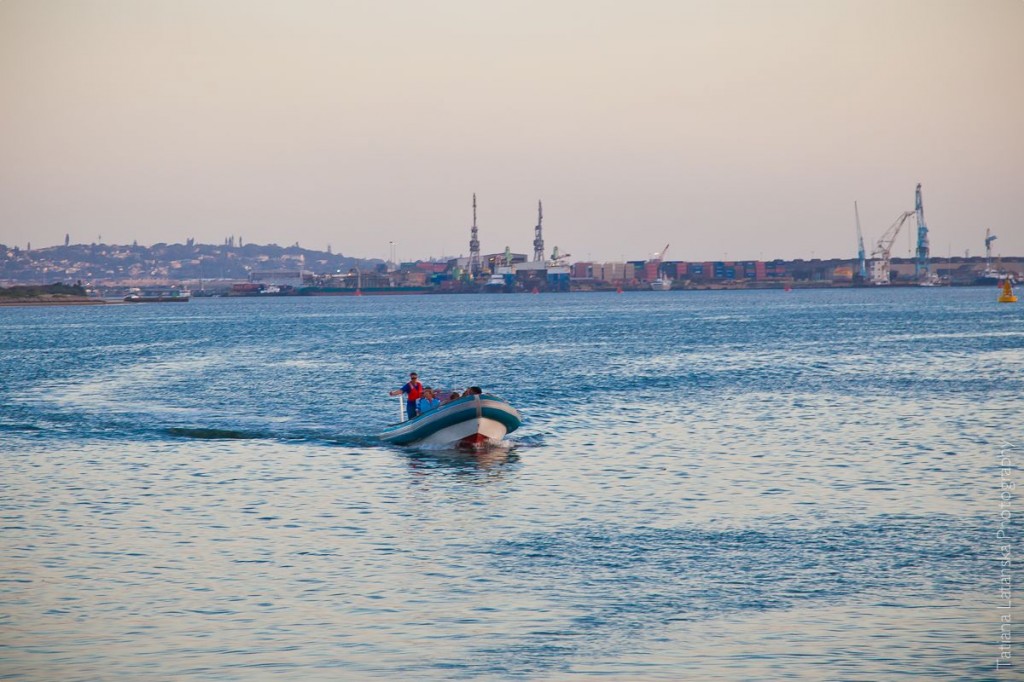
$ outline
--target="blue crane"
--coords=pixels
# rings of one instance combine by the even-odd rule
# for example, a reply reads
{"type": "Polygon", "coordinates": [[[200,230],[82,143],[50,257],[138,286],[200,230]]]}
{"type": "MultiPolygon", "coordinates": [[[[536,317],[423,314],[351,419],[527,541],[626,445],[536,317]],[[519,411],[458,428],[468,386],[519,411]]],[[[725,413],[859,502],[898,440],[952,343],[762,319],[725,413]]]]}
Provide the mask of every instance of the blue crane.
{"type": "Polygon", "coordinates": [[[917,224],[917,243],[915,267],[915,276],[919,279],[924,279],[928,277],[929,273],[929,249],[928,230],[924,218],[921,185],[919,182],[916,187],[915,198],[915,209],[917,224]]]}

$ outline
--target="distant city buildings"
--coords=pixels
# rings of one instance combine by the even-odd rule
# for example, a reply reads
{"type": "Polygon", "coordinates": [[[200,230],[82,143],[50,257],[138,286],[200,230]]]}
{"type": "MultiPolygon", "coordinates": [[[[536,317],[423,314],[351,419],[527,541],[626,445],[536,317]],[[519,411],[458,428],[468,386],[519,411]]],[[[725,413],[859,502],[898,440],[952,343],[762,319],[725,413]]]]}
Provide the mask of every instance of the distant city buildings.
{"type": "MultiPolygon", "coordinates": [[[[0,245],[0,285],[70,283],[80,282],[93,288],[181,284],[197,290],[239,295],[274,294],[387,293],[556,291],[585,291],[639,288],[753,288],[795,286],[853,286],[874,284],[860,279],[858,259],[703,261],[671,261],[651,260],[593,262],[568,260],[554,252],[551,259],[531,259],[528,254],[506,251],[434,261],[419,261],[390,264],[300,248],[245,244],[202,245],[191,242],[184,244],[158,244],[150,247],[95,244],[58,246],[29,251],[0,245]]],[[[938,283],[964,285],[985,283],[995,269],[1020,279],[1024,269],[1024,258],[1003,258],[994,264],[984,257],[931,258],[932,271],[938,283]]],[[[892,285],[918,284],[920,270],[914,258],[893,258],[887,275],[892,285]]]]}

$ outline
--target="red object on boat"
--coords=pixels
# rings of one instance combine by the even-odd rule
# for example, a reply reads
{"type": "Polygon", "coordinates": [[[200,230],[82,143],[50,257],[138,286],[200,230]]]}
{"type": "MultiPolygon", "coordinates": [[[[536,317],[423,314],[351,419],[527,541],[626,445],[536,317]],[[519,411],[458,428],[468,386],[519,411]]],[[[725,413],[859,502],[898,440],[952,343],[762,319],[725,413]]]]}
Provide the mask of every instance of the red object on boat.
{"type": "Polygon", "coordinates": [[[485,435],[478,433],[459,440],[458,447],[474,448],[487,443],[489,439],[485,435]]]}

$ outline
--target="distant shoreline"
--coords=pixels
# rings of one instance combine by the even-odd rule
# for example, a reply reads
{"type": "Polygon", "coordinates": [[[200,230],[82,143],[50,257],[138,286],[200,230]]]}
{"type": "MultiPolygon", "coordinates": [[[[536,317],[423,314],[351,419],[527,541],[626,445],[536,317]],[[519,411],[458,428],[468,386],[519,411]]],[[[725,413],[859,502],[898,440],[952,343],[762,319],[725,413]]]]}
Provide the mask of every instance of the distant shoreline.
{"type": "Polygon", "coordinates": [[[63,298],[51,298],[28,297],[22,298],[0,300],[0,307],[30,306],[34,307],[43,306],[105,305],[110,302],[104,300],[85,297],[63,298]]]}
{"type": "Polygon", "coordinates": [[[7,288],[0,288],[0,306],[42,306],[65,305],[92,305],[105,303],[106,301],[89,296],[81,283],[73,285],[55,283],[48,285],[18,285],[7,288]]]}

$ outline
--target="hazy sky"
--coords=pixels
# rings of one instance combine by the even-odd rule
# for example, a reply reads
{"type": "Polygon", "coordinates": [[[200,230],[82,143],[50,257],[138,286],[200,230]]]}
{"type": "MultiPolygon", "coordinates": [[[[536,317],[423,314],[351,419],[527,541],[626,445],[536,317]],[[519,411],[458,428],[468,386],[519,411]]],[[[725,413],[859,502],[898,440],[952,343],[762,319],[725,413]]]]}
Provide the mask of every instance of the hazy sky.
{"type": "MultiPolygon", "coordinates": [[[[393,240],[402,259],[468,253],[471,194],[477,192],[481,250],[531,252],[537,199],[544,200],[546,244],[572,253],[573,260],[643,258],[671,241],[670,258],[692,260],[855,256],[854,200],[858,200],[868,248],[902,210],[913,209],[914,186],[921,181],[934,255],[982,255],[985,228],[997,233],[996,252],[1024,256],[1024,0],[809,0],[803,1],[579,0],[283,1],[223,0],[0,0],[0,242],[38,247],[72,242],[214,242],[236,234],[247,242],[293,244],[364,257],[386,257],[393,240]]],[[[908,240],[901,235],[893,255],[906,255],[908,240]]]]}

